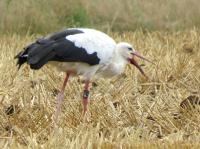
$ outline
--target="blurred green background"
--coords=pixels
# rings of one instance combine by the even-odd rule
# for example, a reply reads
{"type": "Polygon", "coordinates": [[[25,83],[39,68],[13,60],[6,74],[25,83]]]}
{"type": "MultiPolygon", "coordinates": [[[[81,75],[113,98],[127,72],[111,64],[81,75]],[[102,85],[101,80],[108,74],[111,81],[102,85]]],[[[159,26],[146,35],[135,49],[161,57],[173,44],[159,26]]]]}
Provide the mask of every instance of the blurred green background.
{"type": "Polygon", "coordinates": [[[123,31],[140,29],[152,31],[159,30],[167,30],[171,31],[178,30],[182,30],[190,28],[199,27],[200,25],[200,0],[0,0],[0,34],[15,33],[22,34],[47,33],[69,27],[92,27],[106,31],[123,31]]]}

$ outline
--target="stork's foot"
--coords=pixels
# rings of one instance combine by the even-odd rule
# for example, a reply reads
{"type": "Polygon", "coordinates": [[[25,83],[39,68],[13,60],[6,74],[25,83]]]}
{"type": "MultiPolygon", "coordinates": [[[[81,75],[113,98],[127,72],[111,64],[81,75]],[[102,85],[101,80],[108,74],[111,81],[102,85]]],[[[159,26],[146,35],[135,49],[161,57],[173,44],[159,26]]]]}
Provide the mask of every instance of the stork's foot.
{"type": "Polygon", "coordinates": [[[83,123],[89,123],[91,120],[91,115],[89,111],[84,112],[83,110],[82,114],[82,118],[81,118],[83,123]]]}
{"type": "Polygon", "coordinates": [[[91,121],[91,115],[89,110],[87,109],[88,110],[84,109],[83,108],[82,115],[82,119],[83,123],[87,123],[91,121]]]}
{"type": "Polygon", "coordinates": [[[54,123],[56,126],[58,119],[61,109],[61,106],[64,98],[64,94],[65,93],[61,92],[57,95],[57,102],[56,109],[54,117],[54,123]]]}

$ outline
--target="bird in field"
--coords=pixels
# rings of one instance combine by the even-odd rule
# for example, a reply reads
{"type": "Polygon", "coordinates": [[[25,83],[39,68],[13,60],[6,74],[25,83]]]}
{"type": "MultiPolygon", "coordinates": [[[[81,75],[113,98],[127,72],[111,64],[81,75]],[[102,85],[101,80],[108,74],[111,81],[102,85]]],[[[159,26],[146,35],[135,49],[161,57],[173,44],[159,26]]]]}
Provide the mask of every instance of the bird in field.
{"type": "Polygon", "coordinates": [[[88,110],[89,96],[89,86],[90,82],[94,76],[99,77],[109,78],[118,75],[124,72],[125,66],[129,63],[135,66],[145,76],[146,76],[143,70],[140,66],[135,59],[135,57],[138,57],[149,62],[152,62],[142,56],[135,50],[131,44],[124,42],[117,43],[110,37],[106,34],[100,31],[94,29],[82,28],[70,28],[50,35],[46,37],[37,40],[24,48],[24,50],[20,52],[16,55],[18,68],[20,68],[22,64],[27,63],[31,69],[38,70],[43,66],[48,63],[54,65],[62,71],[66,73],[65,79],[60,91],[57,97],[57,105],[55,115],[55,121],[57,121],[61,108],[62,103],[64,98],[64,93],[65,87],[70,76],[76,75],[80,75],[83,77],[85,85],[84,87],[82,100],[83,108],[83,112],[84,116],[88,110]]]}

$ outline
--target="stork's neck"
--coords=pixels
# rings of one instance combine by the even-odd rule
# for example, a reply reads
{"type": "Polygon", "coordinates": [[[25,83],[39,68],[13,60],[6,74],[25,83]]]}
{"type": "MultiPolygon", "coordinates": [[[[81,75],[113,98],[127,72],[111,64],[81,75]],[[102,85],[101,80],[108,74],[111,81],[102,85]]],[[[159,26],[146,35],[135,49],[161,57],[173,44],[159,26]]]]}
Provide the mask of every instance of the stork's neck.
{"type": "Polygon", "coordinates": [[[118,63],[125,62],[126,64],[126,59],[121,55],[118,49],[116,49],[114,53],[114,55],[112,59],[112,60],[114,63],[118,63]]]}
{"type": "Polygon", "coordinates": [[[116,51],[113,54],[113,56],[109,62],[105,64],[99,72],[98,71],[99,76],[103,76],[105,79],[105,77],[109,78],[119,74],[123,73],[124,70],[127,63],[127,60],[121,55],[119,54],[121,53],[117,53],[120,51],[117,51],[118,49],[113,50],[116,51]]]}
{"type": "Polygon", "coordinates": [[[110,66],[109,67],[111,72],[112,72],[116,75],[123,73],[124,70],[127,63],[127,60],[119,53],[118,49],[116,49],[110,64],[109,64],[110,66]]]}

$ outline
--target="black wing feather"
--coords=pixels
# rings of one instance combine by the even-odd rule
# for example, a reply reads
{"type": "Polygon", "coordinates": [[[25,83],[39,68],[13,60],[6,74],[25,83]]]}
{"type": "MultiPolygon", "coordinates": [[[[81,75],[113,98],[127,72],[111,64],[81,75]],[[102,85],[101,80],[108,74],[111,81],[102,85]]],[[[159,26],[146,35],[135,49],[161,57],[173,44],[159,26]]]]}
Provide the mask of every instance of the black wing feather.
{"type": "Polygon", "coordinates": [[[19,69],[26,61],[29,64],[32,69],[39,69],[49,61],[70,62],[82,62],[86,63],[90,65],[94,65],[98,64],[100,60],[98,57],[96,52],[92,54],[88,54],[86,50],[86,49],[81,48],[74,45],[74,43],[66,39],[66,36],[71,35],[82,33],[84,33],[82,31],[74,29],[69,29],[71,30],[66,30],[61,32],[55,33],[52,35],[46,38],[39,39],[35,42],[31,44],[24,48],[25,49],[15,56],[15,58],[19,58],[18,59],[17,65],[19,65],[19,69]]]}

